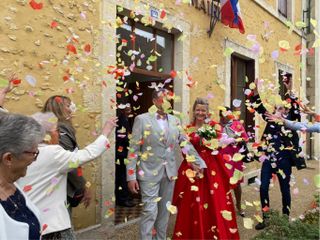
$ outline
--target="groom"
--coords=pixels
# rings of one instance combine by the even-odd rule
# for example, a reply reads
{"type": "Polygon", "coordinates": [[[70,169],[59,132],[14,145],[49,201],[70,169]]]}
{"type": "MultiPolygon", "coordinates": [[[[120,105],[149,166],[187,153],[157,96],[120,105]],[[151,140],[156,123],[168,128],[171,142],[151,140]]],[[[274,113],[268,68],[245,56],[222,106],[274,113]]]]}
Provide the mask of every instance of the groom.
{"type": "Polygon", "coordinates": [[[199,174],[206,165],[183,133],[178,119],[174,116],[166,113],[167,111],[166,107],[170,105],[167,99],[167,90],[162,89],[153,91],[152,100],[157,109],[156,113],[146,113],[136,116],[132,131],[132,137],[130,141],[130,147],[128,155],[127,176],[128,186],[131,192],[136,193],[141,190],[142,201],[144,205],[140,225],[140,239],[147,240],[152,239],[152,229],[155,228],[156,232],[155,239],[162,240],[166,239],[166,233],[169,217],[169,212],[167,208],[171,203],[174,185],[174,181],[177,175],[177,167],[175,157],[175,151],[180,148],[179,143],[183,151],[195,171],[199,174]]]}

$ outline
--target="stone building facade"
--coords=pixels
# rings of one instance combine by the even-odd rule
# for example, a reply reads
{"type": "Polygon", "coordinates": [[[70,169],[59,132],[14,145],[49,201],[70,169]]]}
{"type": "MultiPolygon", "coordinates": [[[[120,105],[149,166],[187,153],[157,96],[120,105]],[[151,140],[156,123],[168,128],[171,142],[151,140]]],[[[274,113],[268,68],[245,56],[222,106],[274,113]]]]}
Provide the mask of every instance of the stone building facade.
{"type": "MultiPolygon", "coordinates": [[[[305,48],[306,41],[297,23],[301,21],[305,2],[301,0],[285,1],[286,13],[278,11],[283,0],[240,0],[241,12],[245,27],[245,34],[225,26],[218,20],[210,38],[207,33],[210,20],[210,1],[163,0],[157,1],[123,0],[67,0],[39,0],[35,1],[17,0],[2,0],[0,4],[1,13],[0,26],[0,72],[2,80],[9,72],[16,72],[23,82],[7,98],[6,107],[12,112],[30,114],[39,111],[48,97],[55,94],[65,94],[71,97],[76,104],[78,110],[73,121],[76,127],[78,140],[82,147],[94,139],[105,119],[116,114],[117,93],[118,89],[113,75],[107,73],[110,66],[115,66],[120,53],[116,51],[123,37],[118,34],[123,22],[120,17],[128,19],[133,12],[137,20],[153,23],[147,27],[163,36],[169,30],[172,42],[171,53],[171,65],[176,74],[173,84],[173,92],[182,99],[174,104],[174,110],[184,114],[183,123],[189,123],[189,112],[195,97],[208,97],[214,116],[218,113],[219,106],[231,106],[234,98],[241,100],[244,107],[245,103],[242,89],[246,88],[255,78],[264,78],[263,100],[270,106],[279,99],[275,98],[281,88],[281,76],[288,73],[294,81],[294,87],[299,97],[303,98],[306,91],[306,69],[300,66],[307,64],[305,54],[300,55],[299,50],[305,48]],[[29,2],[42,3],[41,9],[33,9],[29,2]]],[[[73,220],[77,230],[103,223],[113,226],[114,201],[114,174],[115,150],[112,143],[111,148],[99,159],[87,165],[83,173],[90,183],[95,201],[88,209],[81,208],[74,211],[73,220]]],[[[257,115],[250,123],[257,140],[263,129],[263,122],[257,115]]],[[[254,164],[247,167],[248,176],[256,174],[258,166],[254,164]]],[[[160,76],[171,73],[164,67],[155,71],[160,76]]],[[[150,57],[150,53],[146,52],[146,59],[150,57]]],[[[161,55],[165,55],[165,46],[161,55]]],[[[145,70],[136,74],[145,74],[145,70]]]]}

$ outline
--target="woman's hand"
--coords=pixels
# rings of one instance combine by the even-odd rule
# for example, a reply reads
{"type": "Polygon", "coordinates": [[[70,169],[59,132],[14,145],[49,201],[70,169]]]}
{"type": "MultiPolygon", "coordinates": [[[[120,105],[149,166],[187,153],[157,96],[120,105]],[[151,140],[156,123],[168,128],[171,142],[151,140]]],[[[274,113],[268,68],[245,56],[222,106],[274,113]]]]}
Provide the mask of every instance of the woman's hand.
{"type": "Polygon", "coordinates": [[[84,196],[81,202],[83,203],[85,208],[88,208],[89,204],[90,205],[92,197],[92,194],[90,189],[86,187],[84,192],[84,196]]]}
{"type": "Polygon", "coordinates": [[[102,130],[102,134],[106,136],[107,138],[110,135],[113,130],[117,125],[118,118],[116,117],[112,117],[106,121],[102,130]]]}

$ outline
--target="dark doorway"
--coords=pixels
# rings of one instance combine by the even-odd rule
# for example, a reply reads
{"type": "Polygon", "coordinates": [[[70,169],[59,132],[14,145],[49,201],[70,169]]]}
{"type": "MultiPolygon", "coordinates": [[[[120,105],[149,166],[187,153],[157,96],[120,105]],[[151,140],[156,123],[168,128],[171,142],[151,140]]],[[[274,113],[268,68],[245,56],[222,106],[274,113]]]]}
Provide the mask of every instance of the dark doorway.
{"type": "Polygon", "coordinates": [[[286,92],[287,91],[285,86],[284,83],[285,82],[291,81],[292,79],[292,74],[286,72],[282,70],[279,70],[278,74],[279,78],[278,76],[278,82],[280,87],[279,88],[279,95],[280,95],[282,100],[286,99],[285,98],[286,92]]]}
{"type": "Polygon", "coordinates": [[[122,23],[117,29],[117,36],[118,40],[117,47],[117,69],[126,70],[126,74],[122,74],[116,79],[117,83],[117,91],[116,95],[118,110],[117,108],[118,123],[126,123],[116,128],[116,151],[115,155],[116,171],[116,180],[115,189],[116,203],[119,203],[119,199],[129,200],[136,205],[133,207],[126,207],[125,204],[117,204],[115,211],[115,224],[117,225],[133,219],[139,217],[141,210],[139,195],[131,195],[126,186],[126,156],[128,152],[129,140],[135,116],[148,112],[148,109],[153,105],[152,100],[152,93],[154,90],[154,86],[162,86],[170,91],[174,88],[170,73],[174,68],[173,64],[174,48],[174,35],[155,27],[149,26],[124,15],[118,15],[118,19],[121,19],[122,23]],[[123,108],[131,107],[131,114],[123,121],[123,108]]]}
{"type": "Polygon", "coordinates": [[[240,119],[244,121],[244,127],[248,133],[254,133],[254,114],[248,111],[246,105],[246,96],[244,93],[245,89],[248,89],[251,82],[254,82],[255,70],[255,63],[253,59],[246,58],[232,53],[231,60],[231,103],[232,109],[237,110],[241,112],[240,119]],[[233,106],[232,102],[235,98],[241,100],[241,106],[237,109],[233,106]]]}

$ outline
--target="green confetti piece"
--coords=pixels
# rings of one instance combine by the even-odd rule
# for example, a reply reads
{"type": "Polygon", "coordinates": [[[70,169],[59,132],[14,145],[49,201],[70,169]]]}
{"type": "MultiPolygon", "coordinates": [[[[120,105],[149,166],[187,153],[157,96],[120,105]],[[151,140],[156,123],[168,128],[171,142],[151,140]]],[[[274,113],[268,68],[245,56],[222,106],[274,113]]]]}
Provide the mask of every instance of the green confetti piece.
{"type": "Polygon", "coordinates": [[[229,47],[227,47],[224,52],[223,55],[226,56],[226,57],[231,55],[234,51],[235,50],[229,47]]]}
{"type": "Polygon", "coordinates": [[[148,60],[149,62],[153,62],[157,60],[157,56],[156,55],[153,55],[149,56],[148,60]]]}
{"type": "Polygon", "coordinates": [[[320,47],[320,38],[316,40],[313,45],[312,48],[315,48],[320,47]]]}
{"type": "Polygon", "coordinates": [[[311,18],[310,21],[311,24],[315,29],[317,25],[317,21],[316,20],[311,18]]]}
{"type": "Polygon", "coordinates": [[[117,10],[120,14],[123,10],[123,7],[121,6],[117,6],[117,10]]]}
{"type": "Polygon", "coordinates": [[[8,86],[9,82],[8,80],[0,78],[0,88],[3,88],[8,86]]]}
{"type": "Polygon", "coordinates": [[[297,21],[295,24],[297,28],[302,29],[300,28],[305,28],[307,26],[306,23],[305,23],[302,21],[297,21]]]}

